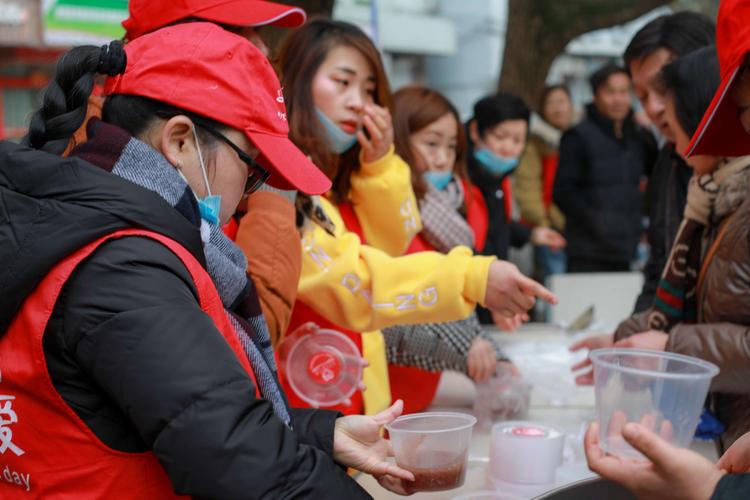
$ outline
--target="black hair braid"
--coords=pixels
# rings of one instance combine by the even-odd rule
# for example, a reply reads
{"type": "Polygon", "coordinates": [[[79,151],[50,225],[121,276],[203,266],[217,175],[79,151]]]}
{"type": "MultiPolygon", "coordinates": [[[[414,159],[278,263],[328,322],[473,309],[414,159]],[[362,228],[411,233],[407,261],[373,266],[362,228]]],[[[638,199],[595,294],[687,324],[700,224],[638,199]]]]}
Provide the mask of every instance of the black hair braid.
{"type": "Polygon", "coordinates": [[[112,75],[124,72],[126,62],[123,49],[119,42],[113,42],[102,47],[84,46],[74,48],[62,56],[57,63],[55,77],[45,89],[40,109],[32,115],[28,133],[23,142],[30,147],[57,154],[63,153],[76,130],[83,124],[87,113],[88,100],[93,88],[96,74],[102,72],[112,75]]]}

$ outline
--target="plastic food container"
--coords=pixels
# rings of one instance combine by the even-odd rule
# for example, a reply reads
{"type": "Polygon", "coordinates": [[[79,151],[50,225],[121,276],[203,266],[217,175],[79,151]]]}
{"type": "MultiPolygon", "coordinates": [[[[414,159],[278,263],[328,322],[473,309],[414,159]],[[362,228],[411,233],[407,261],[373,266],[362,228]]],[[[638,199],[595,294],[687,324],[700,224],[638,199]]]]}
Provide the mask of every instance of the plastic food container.
{"type": "Polygon", "coordinates": [[[490,448],[490,474],[494,484],[499,481],[524,484],[547,484],[552,485],[555,481],[555,472],[562,462],[565,434],[557,428],[539,423],[520,421],[496,423],[492,428],[490,448]]]}
{"type": "Polygon", "coordinates": [[[493,422],[524,418],[528,410],[530,404],[531,384],[525,381],[501,365],[498,365],[497,373],[487,381],[476,384],[476,397],[474,403],[473,412],[478,421],[477,428],[483,431],[490,431],[493,422]]]}
{"type": "Polygon", "coordinates": [[[626,423],[635,422],[643,424],[677,447],[687,447],[694,434],[711,380],[719,371],[718,367],[708,362],[687,356],[659,351],[616,348],[593,350],[590,355],[594,370],[596,409],[602,450],[621,457],[640,459],[645,458],[623,440],[621,432],[626,423]]]}
{"type": "Polygon", "coordinates": [[[467,414],[446,412],[429,412],[402,416],[386,426],[392,443],[397,464],[415,475],[415,482],[404,482],[409,492],[448,490],[462,486],[465,480],[469,446],[473,428],[477,418],[467,414]]]}
{"type": "Polygon", "coordinates": [[[313,333],[293,339],[285,358],[285,373],[290,386],[299,397],[314,407],[332,406],[347,402],[359,385],[362,375],[361,355],[353,341],[344,335],[333,330],[321,329],[313,333]]]}

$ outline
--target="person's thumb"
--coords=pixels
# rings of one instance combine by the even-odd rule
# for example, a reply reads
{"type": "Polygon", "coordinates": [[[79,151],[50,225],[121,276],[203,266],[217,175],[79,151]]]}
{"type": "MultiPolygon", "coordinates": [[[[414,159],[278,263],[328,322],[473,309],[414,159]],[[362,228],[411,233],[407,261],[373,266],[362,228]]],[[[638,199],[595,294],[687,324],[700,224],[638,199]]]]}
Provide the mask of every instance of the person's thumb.
{"type": "Polygon", "coordinates": [[[392,405],[388,408],[373,416],[373,418],[378,425],[381,426],[387,424],[391,422],[401,415],[403,408],[403,401],[399,399],[392,405]]]}
{"type": "Polygon", "coordinates": [[[668,465],[671,461],[675,451],[674,447],[662,439],[656,434],[643,426],[635,423],[628,423],[623,427],[622,434],[625,440],[633,447],[644,455],[657,467],[663,468],[668,465]]]}

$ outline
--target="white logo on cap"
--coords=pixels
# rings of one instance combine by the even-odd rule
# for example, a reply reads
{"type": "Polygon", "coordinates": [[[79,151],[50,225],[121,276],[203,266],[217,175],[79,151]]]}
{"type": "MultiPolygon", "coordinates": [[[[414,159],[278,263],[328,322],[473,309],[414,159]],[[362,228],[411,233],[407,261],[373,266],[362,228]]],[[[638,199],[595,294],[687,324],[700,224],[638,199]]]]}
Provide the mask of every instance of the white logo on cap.
{"type": "Polygon", "coordinates": [[[287,121],[287,114],[281,111],[278,111],[277,114],[278,118],[283,121],[287,121]]]}

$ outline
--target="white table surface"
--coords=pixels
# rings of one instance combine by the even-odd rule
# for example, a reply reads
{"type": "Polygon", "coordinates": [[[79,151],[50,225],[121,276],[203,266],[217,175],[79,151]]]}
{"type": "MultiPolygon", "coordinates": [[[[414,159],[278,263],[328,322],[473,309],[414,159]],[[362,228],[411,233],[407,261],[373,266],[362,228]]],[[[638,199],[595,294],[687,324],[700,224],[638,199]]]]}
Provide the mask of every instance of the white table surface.
{"type": "MultiPolygon", "coordinates": [[[[527,379],[533,383],[529,412],[524,420],[533,421],[555,426],[566,432],[566,439],[563,464],[557,471],[556,487],[593,476],[586,466],[582,443],[583,435],[589,422],[594,420],[594,394],[592,386],[576,386],[568,367],[576,360],[584,357],[585,353],[570,354],[566,348],[576,338],[551,325],[529,324],[516,334],[493,333],[527,379]]],[[[471,441],[469,463],[465,484],[460,488],[449,491],[413,494],[410,499],[450,499],[465,493],[496,489],[500,498],[515,500],[532,497],[545,491],[522,486],[508,485],[499,490],[494,488],[487,475],[490,440],[489,431],[475,428],[471,441]]],[[[471,414],[475,391],[472,381],[464,375],[447,371],[442,377],[435,399],[427,411],[442,410],[457,411],[471,414]]],[[[377,500],[405,498],[384,490],[370,475],[360,474],[356,480],[377,500]]],[[[694,441],[691,448],[712,460],[718,459],[712,442],[694,441]]]]}

